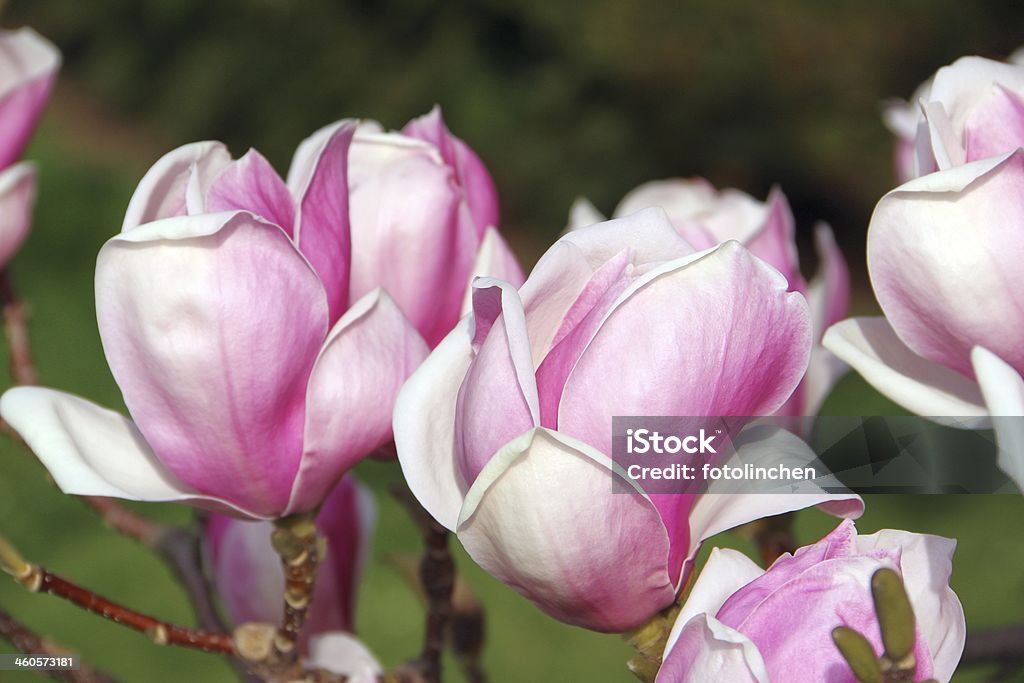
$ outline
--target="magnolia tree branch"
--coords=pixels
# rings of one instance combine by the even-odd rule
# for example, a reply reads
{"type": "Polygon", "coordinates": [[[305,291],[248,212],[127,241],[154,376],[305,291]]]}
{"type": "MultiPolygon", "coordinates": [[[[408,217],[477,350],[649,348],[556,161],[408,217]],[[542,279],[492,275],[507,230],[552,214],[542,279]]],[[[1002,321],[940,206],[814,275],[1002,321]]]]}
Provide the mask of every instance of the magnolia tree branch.
{"type": "MultiPolygon", "coordinates": [[[[441,656],[445,643],[445,634],[452,616],[452,598],[455,579],[454,563],[448,546],[449,532],[426,512],[406,487],[396,487],[391,490],[396,498],[406,509],[421,531],[426,548],[419,570],[420,579],[427,601],[427,609],[423,649],[418,660],[412,664],[428,683],[438,683],[441,679],[441,656]]],[[[472,666],[479,668],[478,660],[472,666]]],[[[476,652],[473,658],[479,658],[476,652]]]]}
{"type": "Polygon", "coordinates": [[[225,631],[226,627],[215,606],[212,586],[203,569],[200,535],[194,530],[164,525],[129,510],[113,499],[93,496],[82,497],[99,515],[107,526],[153,550],[162,558],[186,592],[193,607],[199,627],[209,631],[225,631]]]}
{"type": "Polygon", "coordinates": [[[236,654],[233,636],[223,633],[211,633],[170,624],[109,600],[52,573],[43,567],[27,562],[7,540],[0,535],[0,568],[30,592],[50,594],[68,601],[85,610],[145,634],[154,642],[161,645],[175,645],[224,654],[236,654]]]}
{"type": "Polygon", "coordinates": [[[960,665],[971,665],[997,662],[1024,668],[1024,623],[1011,626],[983,631],[977,631],[968,634],[960,665]]]}
{"type": "MultiPolygon", "coordinates": [[[[28,655],[55,656],[66,656],[70,650],[41,637],[16,620],[4,610],[0,609],[0,635],[19,651],[28,655]]],[[[46,672],[52,679],[71,683],[116,683],[114,678],[107,674],[80,662],[79,669],[66,671],[56,670],[46,672]]]]}

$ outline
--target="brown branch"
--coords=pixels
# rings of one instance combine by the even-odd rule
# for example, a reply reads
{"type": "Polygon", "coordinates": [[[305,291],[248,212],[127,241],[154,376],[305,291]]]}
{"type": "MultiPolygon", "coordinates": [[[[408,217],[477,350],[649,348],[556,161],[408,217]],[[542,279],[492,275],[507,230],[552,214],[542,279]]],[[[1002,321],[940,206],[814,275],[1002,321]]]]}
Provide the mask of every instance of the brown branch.
{"type": "Polygon", "coordinates": [[[30,348],[27,319],[23,305],[16,295],[7,270],[0,270],[0,297],[3,303],[4,328],[10,355],[10,371],[15,384],[34,385],[39,381],[34,365],[30,348]]]}
{"type": "Polygon", "coordinates": [[[753,537],[758,547],[764,565],[768,567],[784,554],[795,552],[798,547],[793,531],[793,526],[795,519],[795,513],[790,512],[762,519],[753,523],[753,537]]]}
{"type": "Polygon", "coordinates": [[[43,567],[27,562],[14,547],[4,537],[0,536],[0,568],[31,593],[47,593],[71,602],[85,610],[148,635],[155,643],[175,645],[224,654],[235,654],[235,645],[232,635],[190,629],[167,623],[109,600],[56,575],[43,567]]]}
{"type": "Polygon", "coordinates": [[[203,570],[200,535],[194,530],[165,525],[127,509],[114,499],[84,495],[83,500],[96,511],[107,526],[153,550],[159,555],[185,590],[193,607],[197,621],[201,628],[208,631],[226,631],[226,625],[215,608],[212,587],[203,570]]]}
{"type": "MultiPolygon", "coordinates": [[[[54,656],[67,656],[70,651],[59,645],[41,637],[16,620],[4,610],[0,609],[0,635],[19,651],[29,655],[54,656]]],[[[55,680],[64,681],[68,683],[115,683],[115,679],[106,673],[80,662],[78,670],[54,670],[46,672],[48,676],[55,680]]]]}
{"type": "Polygon", "coordinates": [[[392,491],[396,498],[405,508],[419,528],[425,543],[426,551],[420,565],[420,578],[427,600],[427,609],[423,648],[419,658],[412,665],[417,668],[427,683],[439,683],[442,674],[441,654],[445,644],[445,634],[452,616],[452,597],[455,580],[454,564],[448,545],[448,531],[426,512],[406,487],[395,487],[392,491]]]}
{"type": "Polygon", "coordinates": [[[968,634],[960,664],[967,666],[971,665],[998,662],[1010,665],[1024,666],[1024,623],[1001,628],[974,632],[968,634]]]}

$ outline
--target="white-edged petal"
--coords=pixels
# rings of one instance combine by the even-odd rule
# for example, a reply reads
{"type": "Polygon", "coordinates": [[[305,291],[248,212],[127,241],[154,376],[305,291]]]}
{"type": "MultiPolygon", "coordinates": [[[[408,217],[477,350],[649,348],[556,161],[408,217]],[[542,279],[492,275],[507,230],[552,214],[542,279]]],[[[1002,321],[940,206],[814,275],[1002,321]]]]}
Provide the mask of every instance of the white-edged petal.
{"type": "Polygon", "coordinates": [[[987,415],[978,385],[968,378],[946,367],[922,358],[906,347],[883,317],[847,319],[833,326],[825,334],[822,345],[861,374],[865,380],[887,397],[914,413],[924,416],[974,417],[987,415]]]}
{"type": "Polygon", "coordinates": [[[450,530],[455,530],[464,498],[465,483],[455,463],[455,416],[458,393],[473,357],[471,318],[464,318],[440,343],[404,385],[397,398],[393,418],[393,428],[397,452],[405,479],[419,502],[438,522],[450,530]]]}
{"type": "Polygon", "coordinates": [[[179,501],[206,502],[212,507],[242,512],[218,499],[199,494],[178,479],[161,464],[132,422],[122,415],[74,395],[39,387],[16,387],[5,392],[0,400],[0,415],[21,437],[42,462],[63,492],[73,495],[93,495],[147,501],[179,501]]]}
{"type": "Polygon", "coordinates": [[[971,351],[972,362],[988,411],[992,416],[999,447],[999,465],[1024,489],[1024,380],[1016,370],[1000,358],[983,347],[976,347],[971,351]]]}

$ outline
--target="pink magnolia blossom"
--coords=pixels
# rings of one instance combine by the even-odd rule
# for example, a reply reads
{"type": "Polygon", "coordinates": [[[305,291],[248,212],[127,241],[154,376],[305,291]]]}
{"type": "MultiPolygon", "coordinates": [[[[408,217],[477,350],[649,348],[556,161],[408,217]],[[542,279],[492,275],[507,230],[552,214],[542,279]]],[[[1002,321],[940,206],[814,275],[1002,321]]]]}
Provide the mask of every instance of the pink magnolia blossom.
{"type": "MultiPolygon", "coordinates": [[[[881,392],[910,411],[926,416],[971,418],[962,424],[984,423],[979,417],[1024,415],[1024,311],[1019,304],[1024,279],[1024,150],[1018,149],[1009,153],[963,164],[910,181],[884,196],[875,209],[868,231],[868,267],[875,293],[886,317],[860,318],[843,321],[829,330],[823,342],[881,392]]],[[[994,421],[1001,445],[1000,465],[1024,486],[1024,430],[1019,419],[994,421]]]]}
{"type": "Polygon", "coordinates": [[[408,123],[402,132],[385,132],[374,122],[361,125],[351,148],[349,174],[354,253],[359,254],[352,267],[352,299],[358,298],[376,287],[385,288],[432,348],[454,327],[466,309],[469,286],[474,276],[487,275],[521,284],[524,276],[518,262],[498,232],[498,200],[493,181],[480,159],[463,141],[452,135],[445,125],[439,108],[408,123]]]}
{"type": "Polygon", "coordinates": [[[26,28],[16,31],[0,31],[0,269],[6,265],[21,246],[29,231],[36,184],[34,167],[27,163],[14,164],[25,148],[45,105],[60,65],[60,54],[53,45],[30,29],[26,28]]]}
{"type": "Polygon", "coordinates": [[[676,233],[662,210],[654,209],[565,234],[541,259],[521,289],[496,279],[481,278],[474,285],[472,314],[449,334],[405,385],[396,404],[394,428],[399,460],[413,493],[437,521],[456,533],[474,561],[560,620],[600,631],[624,631],[638,626],[673,601],[701,540],[755,518],[827,502],[836,513],[857,514],[861,507],[858,498],[823,494],[771,495],[612,495],[612,415],[764,415],[780,409],[806,370],[811,342],[810,315],[802,295],[788,292],[784,277],[734,241],[698,253],[676,233]]]}
{"type": "Polygon", "coordinates": [[[961,604],[949,585],[955,540],[888,529],[869,536],[858,536],[852,522],[846,521],[818,543],[782,556],[766,572],[739,551],[714,549],[677,618],[665,650],[657,683],[703,683],[714,679],[736,683],[821,683],[856,683],[856,679],[831,640],[831,631],[838,626],[849,626],[866,636],[880,656],[883,650],[871,595],[870,580],[877,568],[888,567],[900,571],[916,616],[917,638],[914,652],[917,663],[916,682],[934,677],[948,682],[962,655],[966,628],[961,604]]]}
{"type": "MultiPolygon", "coordinates": [[[[301,646],[304,651],[310,636],[331,631],[353,632],[357,585],[368,555],[376,514],[372,496],[349,474],[328,495],[315,520],[320,533],[327,541],[327,552],[320,565],[312,601],[302,634],[301,646]]],[[[215,586],[233,623],[258,622],[280,623],[282,617],[284,576],[280,558],[271,545],[272,523],[265,521],[251,521],[214,513],[209,520],[206,531],[206,544],[215,586]]]]}
{"type": "Polygon", "coordinates": [[[897,177],[901,183],[929,173],[965,163],[1010,152],[1024,144],[1024,54],[1020,50],[1004,62],[973,56],[964,57],[940,69],[916,90],[909,101],[893,100],[884,110],[884,120],[896,138],[896,159],[897,177]]]}
{"type": "MultiPolygon", "coordinates": [[[[814,416],[834,384],[846,370],[846,366],[820,345],[821,338],[827,328],[843,318],[848,308],[850,287],[848,269],[830,228],[821,223],[815,229],[815,245],[820,267],[809,284],[801,274],[795,235],[795,220],[785,196],[778,187],[772,190],[766,202],[760,202],[744,192],[734,189],[718,190],[705,180],[695,178],[652,181],[639,186],[625,195],[613,214],[621,217],[649,207],[660,207],[666,211],[676,231],[696,249],[707,249],[728,240],[737,240],[753,254],[777,269],[789,282],[789,290],[801,293],[808,299],[815,342],[805,378],[791,398],[779,411],[780,416],[814,416]]],[[[571,211],[569,228],[579,228],[605,219],[585,200],[578,200],[571,211]]]]}
{"type": "Polygon", "coordinates": [[[351,247],[346,190],[348,150],[356,125],[342,121],[299,146],[286,183],[254,149],[235,162],[220,143],[193,143],[167,154],[145,175],[129,205],[122,232],[106,243],[98,256],[96,275],[97,320],[106,356],[132,420],[75,396],[41,388],[24,387],[9,390],[0,401],[2,417],[25,439],[66,493],[148,500],[182,500],[260,519],[314,510],[346,470],[390,439],[392,404],[400,386],[427,353],[427,346],[390,296],[379,287],[350,302],[351,247]]]}

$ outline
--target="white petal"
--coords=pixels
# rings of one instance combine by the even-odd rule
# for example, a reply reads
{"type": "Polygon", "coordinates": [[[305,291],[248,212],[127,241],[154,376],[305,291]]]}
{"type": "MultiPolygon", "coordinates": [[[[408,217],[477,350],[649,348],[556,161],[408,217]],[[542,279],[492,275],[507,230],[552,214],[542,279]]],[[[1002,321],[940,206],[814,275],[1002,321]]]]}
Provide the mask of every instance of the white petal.
{"type": "Polygon", "coordinates": [[[612,460],[591,447],[561,433],[535,428],[510,442],[490,459],[469,490],[459,521],[458,537],[472,558],[488,572],[519,591],[551,615],[565,622],[604,632],[622,632],[639,626],[672,602],[675,590],[668,573],[669,538],[657,511],[647,496],[613,492],[612,460]]]}
{"type": "Polygon", "coordinates": [[[583,197],[578,197],[573,203],[570,208],[568,224],[566,228],[566,232],[602,222],[606,220],[605,216],[587,199],[583,197]]]}
{"type": "Polygon", "coordinates": [[[310,637],[308,662],[315,667],[346,676],[347,683],[376,683],[383,672],[381,665],[367,647],[350,634],[339,631],[333,631],[310,637]]]}
{"type": "MultiPolygon", "coordinates": [[[[121,232],[130,230],[142,224],[156,220],[186,213],[186,197],[188,185],[193,185],[193,194],[203,194],[203,190],[231,161],[231,155],[222,143],[215,141],[204,141],[184,145],[166,154],[153,165],[141,180],[128,205],[121,232]]],[[[193,198],[201,204],[204,197],[193,198]]]]}
{"type": "Polygon", "coordinates": [[[693,585],[679,614],[666,648],[667,653],[683,625],[699,613],[717,614],[720,608],[733,593],[762,575],[764,571],[752,560],[741,552],[730,549],[714,548],[693,585]]]}
{"type": "Polygon", "coordinates": [[[992,416],[999,447],[999,464],[1018,484],[1024,491],[1024,380],[1018,372],[997,356],[982,347],[975,347],[972,351],[972,362],[987,408],[992,416]]]}
{"type": "Polygon", "coordinates": [[[964,647],[966,632],[965,619],[961,603],[949,584],[952,571],[952,557],[956,547],[956,541],[938,536],[886,529],[871,535],[857,537],[857,549],[864,554],[876,549],[900,549],[900,567],[919,628],[926,641],[933,660],[934,677],[944,682],[950,679],[958,664],[964,647]]]}
{"type": "Polygon", "coordinates": [[[887,397],[914,413],[925,416],[958,416],[967,417],[987,415],[978,386],[968,378],[946,367],[927,360],[915,354],[899,339],[884,317],[848,319],[833,326],[826,333],[822,343],[825,347],[860,373],[866,381],[887,397]]]}
{"type": "MultiPolygon", "coordinates": [[[[708,492],[699,497],[690,515],[691,543],[696,550],[700,542],[721,532],[758,519],[819,505],[825,511],[838,517],[855,518],[862,514],[864,507],[861,498],[852,492],[828,493],[822,486],[835,490],[841,485],[827,472],[818,472],[818,479],[779,486],[787,492],[771,493],[738,493],[745,485],[740,482],[728,483],[723,479],[713,483],[708,492]]],[[[736,453],[734,458],[743,463],[781,463],[793,468],[809,466],[817,457],[807,444],[791,433],[773,426],[756,424],[747,427],[735,440],[736,453]]]]}
{"type": "Polygon", "coordinates": [[[451,530],[455,530],[464,498],[465,484],[455,462],[455,416],[458,392],[472,360],[472,320],[466,317],[441,342],[403,386],[396,401],[393,420],[393,429],[398,456],[405,479],[421,505],[441,524],[451,530]]]}
{"type": "Polygon", "coordinates": [[[74,495],[95,495],[147,501],[176,501],[209,502],[214,507],[236,509],[222,501],[199,494],[182,483],[160,463],[133,423],[122,415],[70,394],[38,387],[17,387],[6,391],[0,400],[0,415],[24,440],[45,466],[63,492],[74,495]]]}

